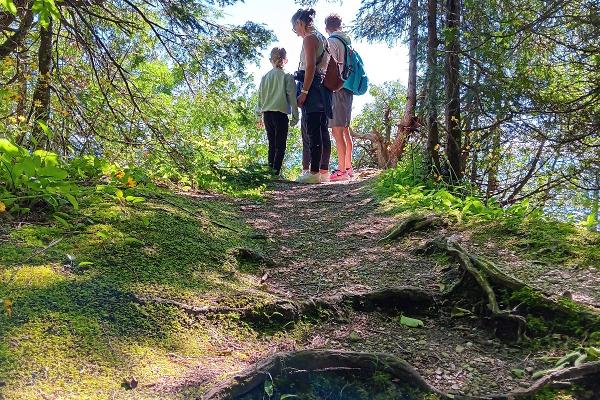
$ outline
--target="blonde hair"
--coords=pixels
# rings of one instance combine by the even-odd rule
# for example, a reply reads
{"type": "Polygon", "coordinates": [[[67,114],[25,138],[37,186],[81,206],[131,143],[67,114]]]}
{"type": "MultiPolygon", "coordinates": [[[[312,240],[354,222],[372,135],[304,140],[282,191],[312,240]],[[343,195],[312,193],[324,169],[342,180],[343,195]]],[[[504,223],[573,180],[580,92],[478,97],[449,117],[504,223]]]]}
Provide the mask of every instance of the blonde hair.
{"type": "Polygon", "coordinates": [[[270,60],[276,68],[283,68],[284,63],[287,59],[287,53],[285,49],[283,48],[276,47],[271,50],[270,60]]]}

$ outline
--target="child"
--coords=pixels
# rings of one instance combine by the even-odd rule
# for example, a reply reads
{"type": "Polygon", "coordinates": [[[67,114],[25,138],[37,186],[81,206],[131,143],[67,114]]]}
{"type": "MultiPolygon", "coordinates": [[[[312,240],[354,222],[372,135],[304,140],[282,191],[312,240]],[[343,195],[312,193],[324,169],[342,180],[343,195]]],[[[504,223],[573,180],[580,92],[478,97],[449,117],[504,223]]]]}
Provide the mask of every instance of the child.
{"type": "Polygon", "coordinates": [[[268,155],[268,164],[273,170],[274,174],[280,176],[286,147],[289,126],[295,126],[298,121],[298,112],[295,83],[292,75],[288,74],[282,68],[287,62],[287,54],[284,48],[274,47],[271,52],[270,60],[273,67],[262,79],[260,84],[257,111],[262,114],[262,118],[267,134],[269,146],[268,155]],[[292,115],[291,120],[287,119],[290,112],[292,115]]]}

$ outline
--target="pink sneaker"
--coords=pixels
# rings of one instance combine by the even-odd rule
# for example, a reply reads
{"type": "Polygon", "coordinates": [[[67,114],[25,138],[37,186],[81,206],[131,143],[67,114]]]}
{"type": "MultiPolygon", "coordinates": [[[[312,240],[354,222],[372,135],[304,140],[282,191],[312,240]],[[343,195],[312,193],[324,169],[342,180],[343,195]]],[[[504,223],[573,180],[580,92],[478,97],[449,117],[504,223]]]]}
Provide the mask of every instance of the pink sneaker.
{"type": "Polygon", "coordinates": [[[352,167],[348,168],[346,170],[347,175],[351,178],[355,177],[354,176],[354,171],[352,167]]]}
{"type": "Polygon", "coordinates": [[[332,181],[344,181],[349,179],[349,178],[348,174],[344,171],[344,172],[339,171],[335,171],[335,172],[331,174],[330,179],[332,181]]]}

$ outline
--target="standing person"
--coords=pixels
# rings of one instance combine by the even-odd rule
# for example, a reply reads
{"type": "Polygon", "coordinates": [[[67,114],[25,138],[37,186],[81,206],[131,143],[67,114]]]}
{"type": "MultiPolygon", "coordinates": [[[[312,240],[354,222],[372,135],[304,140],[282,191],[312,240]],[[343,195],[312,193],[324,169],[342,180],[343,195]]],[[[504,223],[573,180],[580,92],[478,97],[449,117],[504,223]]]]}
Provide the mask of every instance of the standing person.
{"type": "MultiPolygon", "coordinates": [[[[353,98],[354,94],[346,88],[343,88],[338,91],[334,92],[332,100],[333,116],[329,121],[329,126],[332,130],[332,133],[336,144],[338,157],[338,169],[332,173],[330,179],[333,181],[338,181],[347,180],[353,176],[352,161],[353,144],[349,129],[351,118],[353,98]]],[[[341,71],[346,65],[346,48],[351,45],[351,40],[349,36],[342,31],[342,20],[340,16],[336,14],[331,14],[325,20],[325,25],[326,31],[329,35],[328,42],[331,55],[338,61],[341,71]]]]}
{"type": "Polygon", "coordinates": [[[267,135],[269,145],[268,156],[268,164],[272,169],[274,174],[281,177],[281,169],[285,153],[289,128],[288,124],[292,126],[296,125],[298,121],[298,112],[295,83],[292,75],[286,73],[283,68],[287,61],[287,54],[284,48],[274,47],[271,52],[270,59],[273,69],[263,76],[259,88],[259,95],[257,109],[262,114],[262,118],[267,135]],[[291,120],[287,119],[289,113],[293,114],[291,120]]]}
{"type": "Polygon", "coordinates": [[[308,142],[310,165],[310,173],[298,177],[298,182],[307,183],[321,183],[329,180],[329,161],[331,150],[331,143],[328,130],[328,118],[332,118],[331,101],[331,93],[322,83],[329,60],[329,55],[326,50],[328,40],[314,28],[314,18],[316,14],[315,9],[299,9],[291,19],[293,31],[303,39],[299,70],[296,75],[298,82],[298,106],[302,108],[303,124],[308,142]]]}

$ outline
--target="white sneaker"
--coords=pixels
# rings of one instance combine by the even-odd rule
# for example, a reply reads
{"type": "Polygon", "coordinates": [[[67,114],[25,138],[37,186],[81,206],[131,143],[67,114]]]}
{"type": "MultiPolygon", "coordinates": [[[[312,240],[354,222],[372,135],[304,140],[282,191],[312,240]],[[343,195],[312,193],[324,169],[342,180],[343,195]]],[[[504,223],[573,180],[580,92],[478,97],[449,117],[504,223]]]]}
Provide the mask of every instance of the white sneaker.
{"type": "Polygon", "coordinates": [[[328,171],[324,173],[319,173],[320,177],[320,181],[321,183],[325,183],[330,182],[330,175],[328,171]]]}
{"type": "Polygon", "coordinates": [[[310,173],[306,175],[302,175],[295,181],[299,183],[312,184],[317,184],[321,183],[320,176],[319,178],[320,173],[314,174],[310,173]]]}

